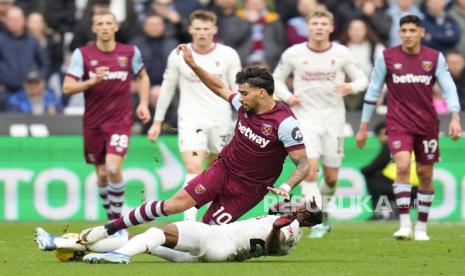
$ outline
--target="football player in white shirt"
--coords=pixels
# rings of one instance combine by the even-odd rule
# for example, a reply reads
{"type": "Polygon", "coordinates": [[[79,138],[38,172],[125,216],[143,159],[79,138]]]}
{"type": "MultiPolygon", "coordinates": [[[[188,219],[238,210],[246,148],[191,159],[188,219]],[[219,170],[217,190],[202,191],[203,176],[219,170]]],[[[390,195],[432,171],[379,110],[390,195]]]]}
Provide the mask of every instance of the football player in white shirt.
{"type": "MultiPolygon", "coordinates": [[[[132,256],[143,253],[149,253],[173,262],[235,262],[263,256],[280,256],[289,254],[300,240],[301,234],[301,227],[310,227],[322,222],[322,213],[317,207],[314,200],[310,204],[292,203],[280,208],[284,215],[269,215],[222,225],[210,225],[189,220],[168,224],[161,229],[151,228],[129,240],[117,235],[109,237],[94,244],[86,246],[77,243],[78,238],[70,236],[66,237],[55,237],[47,233],[41,228],[36,228],[36,241],[40,250],[47,251],[60,250],[57,256],[78,256],[68,259],[70,261],[79,261],[79,256],[84,255],[81,251],[89,250],[96,252],[104,252],[115,251],[108,253],[92,253],[85,256],[83,260],[90,263],[129,263],[132,256]],[[70,251],[81,252],[81,254],[70,255],[70,251]],[[121,248],[114,250],[118,244],[123,244],[121,248]]],[[[62,257],[61,261],[68,261],[62,257]]]]}
{"type": "MultiPolygon", "coordinates": [[[[168,63],[163,78],[160,95],[157,104],[153,124],[148,133],[148,138],[155,143],[160,133],[162,124],[169,105],[178,85],[180,92],[180,102],[178,110],[178,131],[179,147],[186,170],[185,185],[202,171],[205,157],[209,166],[217,157],[222,148],[231,140],[233,128],[232,111],[229,103],[214,94],[207,91],[208,89],[184,61],[182,55],[177,55],[174,49],[168,57],[168,63]]],[[[189,18],[190,22],[189,31],[192,37],[192,41],[189,45],[198,64],[222,80],[232,90],[236,90],[235,76],[241,69],[240,57],[235,50],[227,46],[213,42],[214,37],[217,32],[216,16],[213,12],[199,10],[192,13],[189,18]]],[[[184,212],[185,219],[196,220],[197,208],[192,208],[184,212]]]]}
{"type": "MultiPolygon", "coordinates": [[[[358,93],[366,89],[368,80],[348,48],[342,45],[330,41],[330,36],[334,28],[334,19],[332,14],[323,8],[311,13],[308,17],[309,38],[307,42],[294,45],[287,49],[282,55],[281,60],[274,72],[276,90],[278,97],[289,105],[301,123],[301,127],[312,171],[307,179],[301,183],[303,196],[315,196],[321,199],[320,190],[325,202],[318,201],[319,206],[326,203],[334,195],[337,184],[338,173],[343,157],[343,131],[345,123],[345,109],[343,96],[358,93]],[[324,178],[318,191],[316,170],[320,156],[322,158],[324,178]],[[286,86],[285,81],[293,73],[293,83],[294,93],[292,94],[286,86]],[[345,81],[348,76],[351,82],[345,81]]],[[[324,224],[313,227],[310,237],[315,238],[322,238],[330,229],[327,214],[323,205],[324,224]]]]}

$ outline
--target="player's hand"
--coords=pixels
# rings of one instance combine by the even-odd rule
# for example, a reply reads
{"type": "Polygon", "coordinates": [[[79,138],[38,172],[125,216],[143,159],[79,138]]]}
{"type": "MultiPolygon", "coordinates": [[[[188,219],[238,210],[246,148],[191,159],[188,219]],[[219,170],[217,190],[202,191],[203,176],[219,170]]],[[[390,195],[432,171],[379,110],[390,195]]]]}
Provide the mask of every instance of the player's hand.
{"type": "Polygon", "coordinates": [[[161,131],[161,126],[162,122],[160,121],[154,121],[153,125],[152,125],[148,131],[148,139],[153,142],[157,142],[156,141],[161,131]]]}
{"type": "Polygon", "coordinates": [[[356,135],[356,143],[358,148],[363,149],[366,143],[367,137],[367,133],[366,129],[362,128],[360,128],[356,135]]]}
{"type": "Polygon", "coordinates": [[[462,135],[461,125],[460,124],[460,120],[458,119],[452,119],[449,125],[449,130],[448,134],[450,135],[452,140],[456,141],[460,139],[462,135]]]}
{"type": "Polygon", "coordinates": [[[293,213],[291,214],[287,214],[283,215],[277,219],[275,221],[273,224],[273,228],[277,230],[287,226],[291,224],[297,217],[297,213],[293,213]]]}
{"type": "Polygon", "coordinates": [[[335,91],[343,96],[349,95],[351,93],[352,89],[350,84],[348,83],[343,83],[345,84],[336,85],[335,87],[335,91]]]}
{"type": "Polygon", "coordinates": [[[93,81],[92,85],[96,85],[102,82],[104,79],[105,74],[109,71],[109,67],[105,66],[100,66],[95,69],[95,77],[91,79],[93,81]]]}
{"type": "Polygon", "coordinates": [[[269,187],[267,187],[268,191],[274,194],[282,196],[288,199],[289,197],[290,199],[290,196],[288,192],[281,188],[269,187]]]}
{"type": "Polygon", "coordinates": [[[195,64],[194,58],[193,57],[192,52],[186,44],[180,44],[176,49],[176,53],[179,54],[182,50],[183,56],[183,58],[187,65],[188,64],[190,66],[195,64]]]}
{"type": "Polygon", "coordinates": [[[290,107],[291,107],[295,106],[300,105],[301,101],[300,97],[296,95],[293,95],[289,97],[287,101],[287,105],[290,107]]]}
{"type": "Polygon", "coordinates": [[[136,110],[136,113],[139,119],[145,124],[151,121],[151,116],[149,110],[147,106],[142,104],[139,104],[136,110]]]}

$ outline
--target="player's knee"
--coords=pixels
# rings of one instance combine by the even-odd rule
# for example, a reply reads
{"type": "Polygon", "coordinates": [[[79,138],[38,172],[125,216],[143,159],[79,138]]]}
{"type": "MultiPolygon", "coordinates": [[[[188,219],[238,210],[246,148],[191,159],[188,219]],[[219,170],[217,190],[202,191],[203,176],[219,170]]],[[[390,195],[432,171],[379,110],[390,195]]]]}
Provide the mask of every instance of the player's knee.
{"type": "Polygon", "coordinates": [[[106,163],[106,168],[108,176],[108,177],[112,178],[117,177],[120,173],[120,169],[117,165],[109,163],[107,165],[106,163]]]}
{"type": "Polygon", "coordinates": [[[420,183],[425,184],[433,183],[432,182],[432,173],[430,170],[422,168],[417,168],[417,175],[420,181],[420,183]]]}
{"type": "Polygon", "coordinates": [[[332,175],[328,175],[324,177],[326,185],[330,187],[335,187],[337,183],[337,174],[336,176],[332,175]]]}

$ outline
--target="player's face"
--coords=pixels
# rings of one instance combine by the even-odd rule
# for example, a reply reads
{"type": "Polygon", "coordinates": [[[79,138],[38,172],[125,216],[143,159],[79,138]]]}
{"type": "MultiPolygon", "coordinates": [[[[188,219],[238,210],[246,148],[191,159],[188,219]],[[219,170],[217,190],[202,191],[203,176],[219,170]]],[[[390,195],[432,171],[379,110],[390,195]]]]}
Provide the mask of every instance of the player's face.
{"type": "Polygon", "coordinates": [[[267,92],[263,89],[250,86],[247,82],[243,84],[239,84],[239,88],[238,90],[240,94],[239,100],[242,104],[247,112],[252,111],[252,112],[256,109],[259,104],[259,100],[265,96],[262,94],[267,92]]]}
{"type": "Polygon", "coordinates": [[[312,17],[308,22],[308,28],[310,35],[310,39],[316,42],[322,42],[329,41],[330,34],[334,31],[333,25],[330,19],[326,17],[312,17]]]}
{"type": "Polygon", "coordinates": [[[115,34],[118,30],[118,26],[113,15],[109,14],[104,14],[106,15],[100,15],[94,16],[92,29],[95,34],[96,34],[97,38],[97,40],[99,40],[103,42],[107,42],[115,39],[115,34]]]}
{"type": "Polygon", "coordinates": [[[419,46],[421,42],[421,40],[424,35],[424,28],[416,26],[415,24],[411,23],[406,23],[401,26],[399,31],[401,40],[402,40],[402,46],[407,49],[413,49],[419,46]]]}
{"type": "Polygon", "coordinates": [[[211,45],[213,41],[214,37],[217,32],[217,27],[213,22],[196,19],[194,19],[189,27],[189,31],[192,37],[192,39],[194,46],[201,47],[206,47],[211,45]]]}

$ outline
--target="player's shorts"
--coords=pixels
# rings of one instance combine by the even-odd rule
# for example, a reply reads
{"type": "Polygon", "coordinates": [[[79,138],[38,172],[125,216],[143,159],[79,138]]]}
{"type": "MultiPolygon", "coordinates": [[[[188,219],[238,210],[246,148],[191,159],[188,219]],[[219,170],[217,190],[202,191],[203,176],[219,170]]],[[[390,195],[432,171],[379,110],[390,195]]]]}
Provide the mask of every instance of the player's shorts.
{"type": "Polygon", "coordinates": [[[224,224],[232,222],[236,220],[260,202],[266,194],[267,190],[265,186],[250,185],[231,176],[220,158],[206,170],[190,181],[184,189],[196,202],[196,207],[199,208],[207,203],[212,202],[202,219],[203,222],[209,224],[224,224]]]}
{"type": "Polygon", "coordinates": [[[84,128],[84,150],[86,162],[97,165],[105,163],[105,158],[106,154],[113,154],[118,155],[124,158],[127,152],[130,139],[131,132],[130,127],[126,128],[116,129],[111,129],[94,128],[92,129],[88,128],[84,128]]]}
{"type": "Polygon", "coordinates": [[[209,128],[183,127],[178,127],[178,134],[179,148],[181,152],[188,151],[202,150],[207,151],[213,154],[218,154],[222,149],[225,145],[229,143],[232,137],[233,131],[231,124],[226,124],[223,126],[214,126],[209,128]]]}
{"type": "Polygon", "coordinates": [[[388,133],[388,145],[392,156],[399,152],[404,151],[410,152],[413,150],[415,155],[415,159],[417,163],[424,164],[433,164],[439,161],[440,151],[439,152],[438,131],[436,130],[427,135],[416,135],[400,130],[390,130],[388,133]]]}
{"type": "Polygon", "coordinates": [[[188,252],[192,255],[199,257],[200,261],[216,262],[227,261],[232,256],[235,251],[235,245],[232,239],[228,236],[226,232],[217,225],[208,225],[200,222],[190,221],[181,221],[175,223],[178,230],[178,242],[175,249],[179,251],[188,252]]]}
{"type": "Polygon", "coordinates": [[[344,124],[338,124],[328,125],[318,124],[310,125],[300,124],[301,130],[304,137],[304,143],[306,148],[307,156],[310,158],[320,158],[322,155],[323,163],[326,166],[336,168],[341,166],[342,160],[344,156],[344,124]]]}

